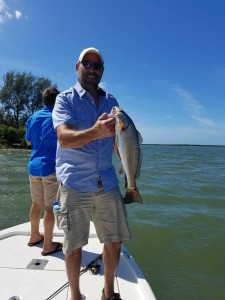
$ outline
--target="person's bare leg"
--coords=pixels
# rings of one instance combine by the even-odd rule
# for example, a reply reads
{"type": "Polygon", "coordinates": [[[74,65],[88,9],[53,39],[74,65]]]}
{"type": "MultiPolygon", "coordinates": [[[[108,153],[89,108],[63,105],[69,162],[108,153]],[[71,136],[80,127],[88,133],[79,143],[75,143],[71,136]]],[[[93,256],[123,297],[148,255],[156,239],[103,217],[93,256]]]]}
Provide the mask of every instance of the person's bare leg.
{"type": "Polygon", "coordinates": [[[115,243],[110,243],[104,244],[103,254],[104,274],[104,293],[106,297],[110,297],[113,294],[114,290],[114,282],[116,271],[119,262],[120,254],[120,250],[121,244],[122,243],[119,242],[115,243]]]}
{"type": "Polygon", "coordinates": [[[44,241],[43,250],[44,252],[48,252],[53,251],[58,243],[53,242],[53,233],[55,220],[54,216],[53,209],[52,207],[47,207],[45,208],[44,219],[44,231],[45,229],[44,236],[44,241]]]}
{"type": "Polygon", "coordinates": [[[76,248],[78,249],[74,249],[70,255],[65,255],[65,259],[67,274],[70,288],[71,292],[71,300],[81,300],[81,294],[79,284],[80,271],[82,255],[82,248],[76,248]]]}
{"type": "Polygon", "coordinates": [[[31,206],[30,213],[31,231],[29,243],[34,243],[42,239],[43,239],[43,235],[39,233],[39,227],[41,215],[42,208],[42,204],[33,202],[31,206]]]}

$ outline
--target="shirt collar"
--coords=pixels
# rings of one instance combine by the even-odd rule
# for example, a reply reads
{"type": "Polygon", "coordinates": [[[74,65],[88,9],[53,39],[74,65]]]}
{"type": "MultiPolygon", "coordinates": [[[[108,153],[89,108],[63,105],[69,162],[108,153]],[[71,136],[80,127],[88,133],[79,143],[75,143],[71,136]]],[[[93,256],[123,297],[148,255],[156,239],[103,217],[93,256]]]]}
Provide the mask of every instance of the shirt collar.
{"type": "MultiPolygon", "coordinates": [[[[80,97],[82,97],[87,91],[82,87],[78,81],[77,81],[75,85],[75,88],[80,97]]],[[[106,96],[106,93],[102,88],[98,87],[99,91],[99,94],[102,96],[106,96]]]]}
{"type": "Polygon", "coordinates": [[[85,88],[84,90],[83,88],[78,81],[77,81],[75,85],[75,88],[80,97],[82,97],[86,92],[85,88]]]}
{"type": "Polygon", "coordinates": [[[53,111],[54,106],[50,106],[46,105],[44,107],[45,110],[53,111]]]}

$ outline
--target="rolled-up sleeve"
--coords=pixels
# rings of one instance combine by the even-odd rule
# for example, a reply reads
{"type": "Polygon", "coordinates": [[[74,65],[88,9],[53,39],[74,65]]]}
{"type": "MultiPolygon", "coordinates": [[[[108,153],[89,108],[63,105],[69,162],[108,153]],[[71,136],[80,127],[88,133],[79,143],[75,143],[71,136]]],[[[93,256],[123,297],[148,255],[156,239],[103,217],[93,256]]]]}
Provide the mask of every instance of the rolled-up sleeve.
{"type": "Polygon", "coordinates": [[[52,116],[53,118],[53,125],[55,129],[60,125],[68,124],[73,125],[75,124],[75,118],[73,112],[73,111],[70,106],[71,106],[69,101],[65,94],[59,94],[56,99],[56,102],[54,107],[52,116]]]}

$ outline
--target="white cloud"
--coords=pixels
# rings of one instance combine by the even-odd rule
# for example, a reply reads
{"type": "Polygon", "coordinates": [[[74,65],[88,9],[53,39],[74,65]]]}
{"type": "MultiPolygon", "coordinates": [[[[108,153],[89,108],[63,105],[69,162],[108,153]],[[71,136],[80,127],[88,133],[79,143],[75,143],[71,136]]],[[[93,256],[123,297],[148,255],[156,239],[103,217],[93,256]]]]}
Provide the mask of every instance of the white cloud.
{"type": "Polygon", "coordinates": [[[208,126],[213,126],[215,125],[213,121],[205,116],[205,112],[203,107],[198,100],[197,100],[186,90],[181,87],[181,86],[173,84],[168,84],[177,95],[182,104],[183,104],[184,108],[187,112],[190,117],[195,120],[201,125],[208,126]]]}
{"type": "Polygon", "coordinates": [[[5,5],[5,1],[4,0],[0,0],[0,11],[2,11],[4,9],[5,5]]]}
{"type": "Polygon", "coordinates": [[[99,86],[104,90],[105,90],[108,85],[106,82],[100,82],[99,86]]]}
{"type": "Polygon", "coordinates": [[[16,18],[19,19],[22,17],[22,13],[20,11],[16,10],[15,13],[16,18]]]}
{"type": "Polygon", "coordinates": [[[18,10],[14,11],[11,10],[7,7],[6,2],[5,0],[0,0],[0,24],[4,24],[5,23],[11,19],[16,18],[16,19],[20,19],[22,17],[22,13],[18,10]]]}

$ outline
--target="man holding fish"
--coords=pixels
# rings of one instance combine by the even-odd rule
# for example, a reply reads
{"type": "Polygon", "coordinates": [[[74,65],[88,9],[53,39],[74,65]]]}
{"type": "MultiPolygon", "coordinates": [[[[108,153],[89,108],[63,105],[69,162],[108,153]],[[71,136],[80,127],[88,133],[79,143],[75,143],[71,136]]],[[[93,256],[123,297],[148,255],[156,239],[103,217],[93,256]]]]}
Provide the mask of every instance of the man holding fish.
{"type": "MultiPolygon", "coordinates": [[[[60,203],[62,218],[60,226],[64,231],[64,252],[68,279],[71,290],[71,300],[79,300],[87,298],[80,291],[79,278],[81,263],[82,247],[88,243],[90,221],[94,222],[99,241],[104,244],[102,259],[103,259],[105,280],[101,300],[121,300],[120,295],[114,292],[114,278],[119,261],[121,244],[123,240],[127,240],[131,238],[126,216],[126,209],[118,185],[118,181],[112,161],[112,152],[115,140],[115,128],[118,103],[116,99],[99,87],[104,70],[104,60],[99,50],[95,48],[87,48],[82,51],[76,64],[76,72],[78,76],[78,80],[74,86],[58,95],[53,113],[53,121],[58,137],[58,142],[56,162],[57,178],[61,183],[57,199],[60,203]]],[[[128,188],[136,190],[135,178],[131,180],[129,175],[128,188]]],[[[119,156],[124,160],[124,156],[119,151],[119,156]]],[[[133,178],[138,174],[139,170],[134,172],[133,178]]],[[[138,160],[140,165],[140,152],[138,160]]]]}

